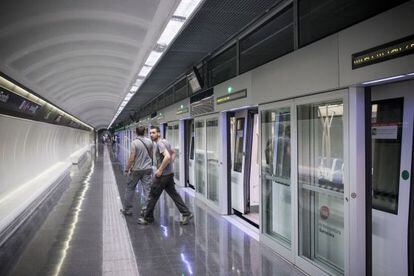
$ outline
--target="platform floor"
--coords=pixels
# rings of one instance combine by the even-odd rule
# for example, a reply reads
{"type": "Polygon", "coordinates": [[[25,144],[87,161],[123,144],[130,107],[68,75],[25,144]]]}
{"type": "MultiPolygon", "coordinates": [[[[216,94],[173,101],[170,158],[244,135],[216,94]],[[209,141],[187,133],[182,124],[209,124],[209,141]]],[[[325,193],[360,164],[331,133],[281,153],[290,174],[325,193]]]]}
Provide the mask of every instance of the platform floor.
{"type": "MultiPolygon", "coordinates": [[[[57,204],[53,208],[46,220],[21,255],[12,271],[11,275],[178,275],[304,275],[277,255],[205,205],[183,189],[178,190],[194,214],[194,220],[188,225],[179,225],[180,215],[170,198],[164,192],[157,205],[154,224],[143,226],[136,223],[140,209],[135,206],[133,216],[125,218],[119,213],[125,186],[125,179],[119,165],[111,155],[110,148],[100,147],[98,152],[80,168],[73,166],[71,174],[72,181],[57,204]]],[[[141,199],[137,195],[137,203],[141,199]]]]}

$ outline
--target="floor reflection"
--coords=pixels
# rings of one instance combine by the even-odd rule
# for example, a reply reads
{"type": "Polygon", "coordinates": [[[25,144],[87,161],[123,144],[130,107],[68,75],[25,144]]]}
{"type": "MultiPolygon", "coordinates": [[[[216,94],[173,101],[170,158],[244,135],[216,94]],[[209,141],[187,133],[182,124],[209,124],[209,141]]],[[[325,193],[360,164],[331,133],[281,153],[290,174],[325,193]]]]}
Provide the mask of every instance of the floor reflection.
{"type": "MultiPolygon", "coordinates": [[[[164,275],[168,273],[172,275],[303,275],[269,249],[250,237],[238,228],[210,209],[203,203],[197,200],[180,188],[179,192],[189,207],[194,213],[194,219],[189,225],[183,226],[179,224],[180,214],[169,196],[164,192],[159,201],[155,213],[155,223],[148,226],[141,226],[136,224],[136,217],[127,218],[136,255],[140,275],[164,275]]],[[[139,214],[140,210],[136,209],[135,214],[139,214]]]]}
{"type": "Polygon", "coordinates": [[[95,174],[102,174],[102,166],[96,167],[97,159],[93,151],[92,156],[88,155],[81,166],[72,166],[70,174],[72,179],[67,188],[57,203],[50,212],[44,223],[27,246],[10,275],[89,275],[100,274],[102,260],[100,233],[102,229],[101,225],[102,215],[101,211],[102,195],[99,184],[101,180],[95,174]]]}

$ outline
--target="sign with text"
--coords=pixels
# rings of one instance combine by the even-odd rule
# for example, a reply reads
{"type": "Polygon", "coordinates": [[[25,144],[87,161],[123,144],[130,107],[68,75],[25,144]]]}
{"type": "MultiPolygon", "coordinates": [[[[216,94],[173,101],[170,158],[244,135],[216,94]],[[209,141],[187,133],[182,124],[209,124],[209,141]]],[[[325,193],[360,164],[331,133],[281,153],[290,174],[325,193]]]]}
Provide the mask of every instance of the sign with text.
{"type": "Polygon", "coordinates": [[[232,101],[247,97],[247,90],[245,89],[232,93],[228,94],[224,96],[217,97],[216,102],[218,105],[221,104],[232,101]]]}
{"type": "Polygon", "coordinates": [[[381,62],[414,53],[414,35],[406,37],[393,41],[389,43],[378,46],[352,55],[352,69],[355,69],[381,62]]]}
{"type": "Polygon", "coordinates": [[[189,111],[189,109],[186,105],[186,107],[179,108],[176,113],[176,115],[180,115],[186,113],[190,112],[189,111]]]}
{"type": "Polygon", "coordinates": [[[15,112],[23,113],[34,117],[37,113],[41,107],[41,105],[35,103],[21,96],[15,94],[5,89],[0,87],[0,109],[2,109],[15,112]]]}

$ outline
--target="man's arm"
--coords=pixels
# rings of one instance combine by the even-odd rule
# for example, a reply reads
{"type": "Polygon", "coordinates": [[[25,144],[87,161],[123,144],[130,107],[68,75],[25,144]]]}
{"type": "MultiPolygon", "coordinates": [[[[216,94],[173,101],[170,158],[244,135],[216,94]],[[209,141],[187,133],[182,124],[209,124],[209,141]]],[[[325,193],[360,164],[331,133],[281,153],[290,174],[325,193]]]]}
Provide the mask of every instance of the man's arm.
{"type": "Polygon", "coordinates": [[[135,152],[135,147],[132,146],[131,148],[131,152],[128,160],[127,163],[125,170],[125,173],[128,174],[128,173],[131,169],[134,163],[135,159],[136,151],[135,152]]]}
{"type": "Polygon", "coordinates": [[[171,149],[172,152],[171,157],[171,161],[174,162],[176,158],[176,152],[174,148],[171,149]]]}
{"type": "Polygon", "coordinates": [[[155,173],[157,177],[159,177],[161,176],[163,171],[168,164],[169,164],[171,159],[171,155],[169,153],[167,149],[165,149],[162,153],[164,156],[163,160],[160,166],[155,173]]]}

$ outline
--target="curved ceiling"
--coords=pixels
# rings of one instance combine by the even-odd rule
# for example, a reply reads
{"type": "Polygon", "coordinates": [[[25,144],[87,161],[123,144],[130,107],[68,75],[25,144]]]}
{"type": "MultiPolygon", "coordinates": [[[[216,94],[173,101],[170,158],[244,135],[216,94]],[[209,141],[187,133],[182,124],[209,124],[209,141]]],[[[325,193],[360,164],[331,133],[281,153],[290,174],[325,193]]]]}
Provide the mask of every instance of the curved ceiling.
{"type": "Polygon", "coordinates": [[[247,0],[243,1],[237,0],[205,0],[182,32],[180,33],[154,69],[117,118],[113,125],[115,126],[120,123],[128,123],[131,117],[137,119],[136,112],[149,104],[152,99],[168,88],[180,76],[188,72],[191,67],[215,51],[244,28],[262,16],[268,11],[275,7],[283,1],[279,0],[247,0]]]}
{"type": "Polygon", "coordinates": [[[52,103],[98,129],[108,126],[142,65],[179,2],[179,0],[123,0],[122,2],[110,0],[77,0],[67,1],[45,0],[26,0],[14,1],[2,1],[2,8],[0,12],[0,71],[6,75],[21,83],[52,103]]]}

